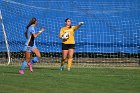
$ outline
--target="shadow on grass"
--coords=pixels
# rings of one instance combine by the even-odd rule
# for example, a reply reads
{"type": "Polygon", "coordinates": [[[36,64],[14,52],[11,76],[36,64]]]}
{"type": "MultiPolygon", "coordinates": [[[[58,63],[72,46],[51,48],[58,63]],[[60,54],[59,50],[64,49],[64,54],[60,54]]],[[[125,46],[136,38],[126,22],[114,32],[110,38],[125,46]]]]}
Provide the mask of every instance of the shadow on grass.
{"type": "Polygon", "coordinates": [[[45,68],[39,67],[35,67],[32,69],[36,69],[49,70],[55,70],[56,71],[60,69],[58,68],[45,68]]]}

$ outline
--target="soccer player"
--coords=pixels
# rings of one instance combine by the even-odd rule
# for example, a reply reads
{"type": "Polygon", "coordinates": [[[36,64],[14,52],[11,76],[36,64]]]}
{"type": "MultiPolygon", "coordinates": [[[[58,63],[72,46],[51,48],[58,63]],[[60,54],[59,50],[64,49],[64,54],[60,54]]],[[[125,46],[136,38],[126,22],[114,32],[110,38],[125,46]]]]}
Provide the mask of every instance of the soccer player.
{"type": "Polygon", "coordinates": [[[60,71],[64,70],[64,63],[67,57],[68,59],[68,63],[67,70],[70,71],[72,63],[74,51],[75,46],[74,33],[80,26],[84,24],[84,22],[78,22],[80,23],[76,26],[71,26],[71,19],[69,18],[68,17],[65,21],[65,27],[62,27],[60,31],[59,36],[62,40],[62,57],[60,70],[62,70],[60,71]]]}
{"type": "Polygon", "coordinates": [[[36,18],[32,18],[29,23],[26,27],[27,31],[26,29],[25,36],[27,40],[25,44],[24,50],[25,52],[25,59],[22,63],[19,71],[19,74],[24,74],[24,70],[27,65],[28,65],[29,68],[31,72],[33,71],[32,67],[32,63],[33,64],[39,61],[40,56],[41,58],[40,52],[37,48],[35,42],[35,38],[39,36],[37,35],[39,35],[46,29],[43,28],[39,29],[41,30],[36,33],[35,32],[35,28],[37,24],[37,19],[36,18]],[[36,58],[35,56],[34,58],[30,60],[30,56],[31,52],[35,53],[36,54],[36,58]]]}

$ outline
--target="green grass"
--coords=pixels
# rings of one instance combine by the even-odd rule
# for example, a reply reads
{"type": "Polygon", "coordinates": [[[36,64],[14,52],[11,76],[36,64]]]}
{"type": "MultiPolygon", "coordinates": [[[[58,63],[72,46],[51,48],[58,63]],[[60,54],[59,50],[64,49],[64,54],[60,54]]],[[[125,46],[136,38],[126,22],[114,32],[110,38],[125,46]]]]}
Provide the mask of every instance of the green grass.
{"type": "Polygon", "coordinates": [[[136,69],[130,68],[132,69],[116,68],[82,68],[76,69],[78,68],[73,68],[72,71],[68,72],[67,70],[63,71],[61,71],[57,68],[55,68],[35,67],[33,73],[29,72],[28,67],[25,71],[25,75],[20,75],[18,74],[19,66],[0,66],[0,93],[140,93],[140,68],[136,69]]]}

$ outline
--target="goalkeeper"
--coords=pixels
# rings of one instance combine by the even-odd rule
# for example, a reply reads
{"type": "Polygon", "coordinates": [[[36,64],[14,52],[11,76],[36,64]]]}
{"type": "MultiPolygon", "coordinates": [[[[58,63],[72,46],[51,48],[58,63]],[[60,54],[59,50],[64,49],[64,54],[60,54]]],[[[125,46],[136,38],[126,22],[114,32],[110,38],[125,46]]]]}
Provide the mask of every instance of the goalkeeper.
{"type": "Polygon", "coordinates": [[[35,38],[39,36],[37,35],[41,35],[39,34],[45,30],[44,28],[41,28],[39,32],[35,33],[35,28],[37,24],[37,19],[36,18],[32,18],[29,23],[26,27],[27,30],[26,30],[25,34],[27,41],[26,41],[24,49],[25,53],[25,59],[22,63],[19,71],[19,74],[24,74],[24,70],[27,64],[31,72],[33,71],[32,67],[32,63],[33,64],[39,61],[40,56],[41,58],[40,52],[37,48],[35,42],[35,38]],[[37,57],[35,57],[31,60],[30,61],[30,56],[31,52],[35,53],[37,57]]]}
{"type": "Polygon", "coordinates": [[[84,22],[78,22],[80,23],[76,26],[71,26],[71,19],[69,18],[68,17],[65,21],[65,25],[67,26],[61,28],[59,36],[62,40],[62,57],[60,70],[62,70],[60,71],[64,70],[64,63],[67,57],[68,59],[68,63],[67,70],[70,71],[72,63],[74,51],[75,45],[74,35],[74,31],[76,31],[80,26],[84,24],[84,22]]]}

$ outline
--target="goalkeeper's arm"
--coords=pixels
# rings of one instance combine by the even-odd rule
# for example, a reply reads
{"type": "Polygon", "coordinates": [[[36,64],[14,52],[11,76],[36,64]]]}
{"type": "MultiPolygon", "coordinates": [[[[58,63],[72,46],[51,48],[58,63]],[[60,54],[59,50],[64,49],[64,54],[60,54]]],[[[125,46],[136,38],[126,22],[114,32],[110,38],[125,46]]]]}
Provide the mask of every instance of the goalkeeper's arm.
{"type": "Polygon", "coordinates": [[[60,34],[59,37],[61,39],[65,39],[65,37],[64,36],[60,34]]]}
{"type": "Polygon", "coordinates": [[[59,38],[62,39],[67,39],[69,37],[65,37],[69,34],[67,33],[61,34],[60,32],[59,38]]]}
{"type": "Polygon", "coordinates": [[[79,22],[77,26],[75,26],[74,30],[77,30],[79,28],[81,28],[79,27],[85,23],[83,22],[79,22]]]}
{"type": "Polygon", "coordinates": [[[39,35],[44,31],[46,30],[43,28],[41,28],[40,31],[39,31],[35,34],[33,34],[35,38],[39,35]]]}

